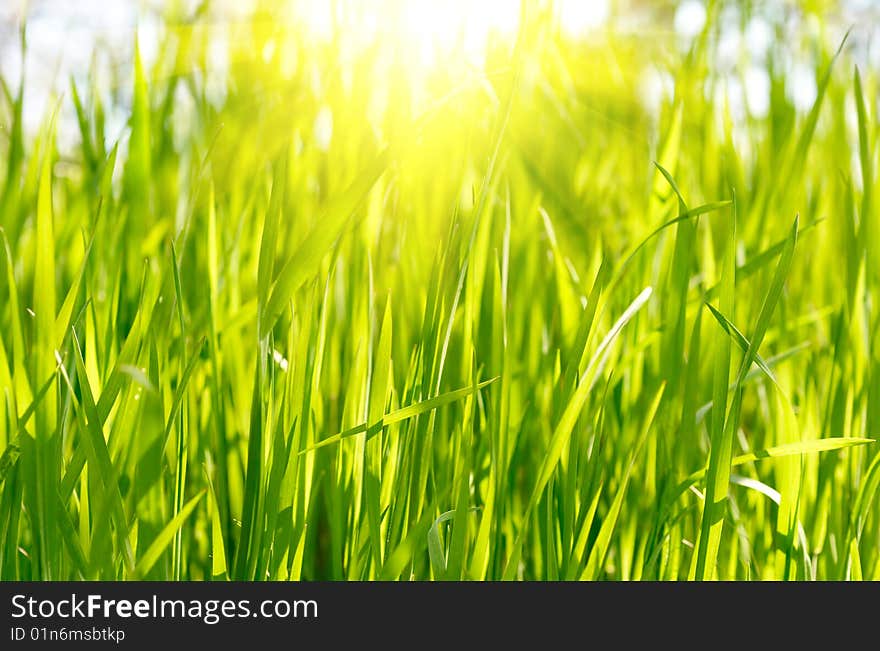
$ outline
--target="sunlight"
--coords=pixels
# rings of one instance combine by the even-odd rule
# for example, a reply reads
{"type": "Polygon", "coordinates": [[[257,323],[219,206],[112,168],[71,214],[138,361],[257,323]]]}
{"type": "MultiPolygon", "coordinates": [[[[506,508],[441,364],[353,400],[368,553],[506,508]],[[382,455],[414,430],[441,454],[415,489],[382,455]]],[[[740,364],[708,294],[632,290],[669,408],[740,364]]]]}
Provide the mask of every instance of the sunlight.
{"type": "Polygon", "coordinates": [[[563,32],[572,37],[582,37],[587,33],[602,26],[608,19],[610,11],[608,0],[556,0],[555,9],[563,32]]]}
{"type": "Polygon", "coordinates": [[[318,39],[325,40],[332,38],[336,30],[347,38],[370,40],[375,38],[392,39],[415,54],[409,64],[427,67],[454,62],[478,65],[482,63],[488,42],[494,35],[513,40],[519,23],[520,0],[481,0],[475,3],[464,0],[339,0],[333,2],[313,2],[305,0],[293,0],[294,14],[303,21],[310,35],[318,39]]]}
{"type": "MultiPolygon", "coordinates": [[[[301,20],[312,37],[326,41],[341,33],[348,39],[371,40],[375,38],[390,39],[413,52],[409,65],[425,68],[456,63],[482,65],[490,39],[497,37],[513,42],[519,25],[521,8],[520,0],[377,0],[333,0],[329,2],[316,2],[309,0],[291,0],[295,16],[301,20]]],[[[610,14],[609,0],[554,0],[550,5],[562,32],[572,38],[580,38],[606,24],[610,14]]]]}
{"type": "Polygon", "coordinates": [[[484,53],[489,38],[494,31],[509,36],[514,34],[518,22],[519,2],[512,0],[485,0],[475,3],[458,0],[439,2],[428,0],[412,0],[405,3],[402,22],[403,32],[402,36],[411,38],[420,45],[420,58],[423,65],[434,65],[451,56],[462,55],[468,62],[479,63],[484,53]]]}

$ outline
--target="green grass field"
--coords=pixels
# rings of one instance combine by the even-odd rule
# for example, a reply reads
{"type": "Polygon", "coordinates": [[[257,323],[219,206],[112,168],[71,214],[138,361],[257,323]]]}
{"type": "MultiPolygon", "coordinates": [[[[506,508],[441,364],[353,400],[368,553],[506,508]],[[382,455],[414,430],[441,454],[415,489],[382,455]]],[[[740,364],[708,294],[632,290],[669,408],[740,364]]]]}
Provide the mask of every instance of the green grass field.
{"type": "Polygon", "coordinates": [[[268,2],[249,15],[222,21],[207,3],[189,14],[170,2],[147,61],[138,54],[116,66],[109,83],[94,71],[64,83],[35,133],[25,128],[28,81],[2,83],[0,112],[0,580],[110,579],[217,580],[503,580],[855,580],[880,578],[880,287],[877,71],[865,61],[866,26],[833,25],[834,2],[779,3],[801,28],[773,22],[765,55],[757,64],[744,46],[724,65],[722,30],[743,33],[759,7],[709,0],[702,29],[685,38],[671,27],[676,3],[658,3],[634,29],[605,27],[582,39],[566,34],[547,1],[517,7],[519,29],[506,37],[493,30],[476,64],[454,38],[427,59],[416,55],[413,34],[370,38],[353,11],[324,39],[268,2]],[[756,65],[765,72],[765,105],[739,100],[756,65]],[[793,94],[791,63],[814,84],[807,104],[793,94]],[[74,116],[74,147],[61,147],[62,115],[74,116]],[[650,103],[641,90],[652,73],[667,85],[650,103]],[[119,138],[106,125],[115,110],[128,120],[119,138]],[[732,5],[741,23],[728,25],[732,5]]]}

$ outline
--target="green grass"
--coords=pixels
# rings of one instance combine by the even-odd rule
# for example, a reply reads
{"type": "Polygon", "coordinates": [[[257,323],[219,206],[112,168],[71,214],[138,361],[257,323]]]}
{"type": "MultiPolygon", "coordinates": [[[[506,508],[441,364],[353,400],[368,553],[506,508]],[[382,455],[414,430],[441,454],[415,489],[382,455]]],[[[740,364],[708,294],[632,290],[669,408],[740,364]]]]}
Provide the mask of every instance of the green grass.
{"type": "Polygon", "coordinates": [[[542,2],[529,2],[516,42],[492,41],[483,70],[455,64],[418,71],[395,43],[318,42],[264,6],[250,19],[224,25],[230,66],[218,72],[209,49],[221,33],[207,5],[196,17],[168,12],[151,62],[136,53],[119,86],[101,87],[96,72],[69,86],[34,135],[24,128],[26,84],[3,83],[0,104],[0,579],[341,580],[880,579],[880,351],[877,72],[854,66],[865,35],[855,28],[842,45],[822,33],[779,33],[769,49],[770,100],[767,115],[741,114],[710,88],[723,83],[719,50],[722,2],[710,2],[704,32],[683,47],[665,27],[651,40],[611,30],[581,42],[564,37],[542,2]],[[790,98],[786,57],[814,70],[817,94],[812,108],[799,110],[790,98]],[[659,66],[676,83],[654,111],[638,98],[639,78],[659,66]],[[56,145],[60,112],[72,110],[79,135],[73,151],[56,145]],[[120,142],[105,127],[110,108],[129,113],[120,142]],[[333,115],[329,143],[315,126],[333,115]]]}

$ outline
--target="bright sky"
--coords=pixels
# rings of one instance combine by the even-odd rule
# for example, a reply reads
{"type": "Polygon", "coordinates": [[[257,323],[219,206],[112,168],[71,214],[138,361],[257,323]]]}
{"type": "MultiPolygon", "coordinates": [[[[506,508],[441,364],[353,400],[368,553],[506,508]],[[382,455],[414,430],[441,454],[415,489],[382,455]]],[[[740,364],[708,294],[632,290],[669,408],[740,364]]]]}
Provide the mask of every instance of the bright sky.
{"type": "MultiPolygon", "coordinates": [[[[493,34],[511,38],[515,36],[520,18],[520,0],[339,0],[335,3],[310,0],[292,0],[293,13],[308,26],[310,32],[320,38],[331,38],[336,20],[347,20],[368,40],[377,34],[389,35],[409,41],[417,51],[421,65],[431,65],[451,55],[462,55],[473,63],[480,63],[488,40],[493,34]]],[[[587,37],[591,31],[602,28],[609,15],[609,0],[555,0],[555,10],[561,27],[570,37],[587,37]]]]}
{"type": "MultiPolygon", "coordinates": [[[[154,56],[157,24],[153,13],[144,10],[138,15],[138,1],[131,0],[0,0],[0,74],[16,86],[22,67],[14,29],[24,7],[28,7],[28,58],[25,68],[27,79],[27,127],[35,127],[41,122],[50,88],[65,87],[70,74],[83,80],[91,59],[91,43],[102,43],[124,60],[129,56],[136,24],[142,53],[147,62],[154,56]]],[[[336,19],[346,21],[367,39],[377,34],[405,40],[417,54],[412,64],[427,67],[456,58],[480,66],[487,42],[494,35],[514,37],[519,23],[520,0],[282,0],[317,38],[330,36],[336,19]]],[[[728,94],[733,109],[760,115],[768,110],[769,79],[760,59],[772,37],[768,21],[754,17],[743,35],[739,33],[737,16],[724,16],[719,23],[738,27],[721,31],[719,45],[719,65],[729,64],[731,71],[741,54],[747,51],[754,60],[741,79],[731,79],[721,91],[728,94]]],[[[572,38],[590,38],[608,27],[610,0],[555,0],[554,8],[561,30],[572,38]]],[[[707,17],[703,0],[684,0],[676,10],[672,27],[685,47],[698,34],[707,17]]],[[[880,4],[875,0],[847,0],[850,14],[841,17],[865,28],[867,15],[877,17],[866,64],[880,66],[880,4]]],[[[815,96],[815,80],[808,70],[794,62],[788,73],[791,97],[799,108],[809,107],[815,96]]],[[[643,90],[649,103],[656,101],[675,81],[659,77],[646,79],[643,90]]],[[[248,0],[218,0],[232,20],[241,14],[248,0]]],[[[140,0],[156,7],[162,0],[140,0]]],[[[126,128],[123,121],[115,126],[120,130],[126,128]]]]}

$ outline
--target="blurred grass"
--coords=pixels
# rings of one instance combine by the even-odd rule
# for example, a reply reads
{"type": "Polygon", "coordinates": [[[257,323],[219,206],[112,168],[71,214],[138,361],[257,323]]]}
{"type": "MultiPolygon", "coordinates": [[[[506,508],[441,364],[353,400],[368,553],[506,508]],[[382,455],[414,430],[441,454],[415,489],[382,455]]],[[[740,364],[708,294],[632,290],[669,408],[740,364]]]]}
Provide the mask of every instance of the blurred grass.
{"type": "Polygon", "coordinates": [[[482,66],[449,55],[443,65],[419,66],[401,42],[356,39],[342,28],[326,43],[261,3],[253,17],[223,25],[228,65],[218,66],[214,45],[221,34],[206,3],[192,16],[170,7],[150,64],[135,50],[127,97],[102,91],[96,73],[70,87],[35,135],[27,132],[22,108],[26,85],[4,82],[0,105],[0,236],[0,579],[624,579],[880,579],[880,520],[874,499],[880,482],[880,383],[877,158],[878,75],[852,63],[858,28],[844,44],[777,31],[768,51],[769,105],[758,115],[712,90],[746,74],[739,66],[721,80],[719,33],[724,2],[709,2],[703,32],[685,43],[673,33],[647,40],[611,30],[582,41],[562,33],[548,3],[524,2],[516,39],[490,39],[482,66]],[[815,74],[817,97],[806,112],[794,104],[784,62],[792,57],[815,74]],[[640,98],[639,81],[652,71],[666,74],[675,87],[652,109],[640,98]],[[57,146],[56,112],[72,106],[80,136],[73,152],[57,146]],[[130,118],[121,143],[108,136],[105,115],[124,107],[130,118]]]}

